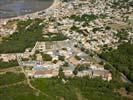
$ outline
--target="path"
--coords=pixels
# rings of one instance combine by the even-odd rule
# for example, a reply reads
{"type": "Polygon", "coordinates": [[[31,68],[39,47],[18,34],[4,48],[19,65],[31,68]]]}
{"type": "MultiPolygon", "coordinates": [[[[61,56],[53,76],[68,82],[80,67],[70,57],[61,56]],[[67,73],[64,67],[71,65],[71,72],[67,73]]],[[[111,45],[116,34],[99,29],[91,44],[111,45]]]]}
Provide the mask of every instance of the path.
{"type": "Polygon", "coordinates": [[[47,94],[36,88],[32,85],[28,76],[24,69],[23,65],[21,64],[21,60],[18,56],[17,59],[17,60],[21,69],[22,69],[22,71],[24,74],[26,78],[27,82],[27,83],[31,89],[32,89],[38,92],[39,93],[44,94],[42,95],[49,96],[47,94]]]}
{"type": "Polygon", "coordinates": [[[42,95],[49,96],[40,90],[36,88],[30,83],[30,79],[29,78],[25,72],[23,67],[21,66],[20,66],[22,70],[22,71],[24,74],[27,80],[27,85],[28,83],[29,87],[38,92],[44,94],[42,95]]]}
{"type": "Polygon", "coordinates": [[[75,89],[77,98],[77,100],[88,100],[84,98],[81,93],[79,89],[75,89]]]}

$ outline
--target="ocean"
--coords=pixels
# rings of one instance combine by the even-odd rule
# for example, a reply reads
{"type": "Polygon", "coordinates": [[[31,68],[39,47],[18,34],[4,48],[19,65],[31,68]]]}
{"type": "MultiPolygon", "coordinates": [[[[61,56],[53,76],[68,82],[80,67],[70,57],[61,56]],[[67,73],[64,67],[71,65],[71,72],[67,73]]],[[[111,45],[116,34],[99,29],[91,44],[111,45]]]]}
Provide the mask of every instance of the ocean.
{"type": "Polygon", "coordinates": [[[18,16],[27,14],[35,12],[40,11],[47,8],[51,5],[52,5],[53,1],[54,0],[0,0],[0,18],[9,18],[16,17],[18,16]]]}

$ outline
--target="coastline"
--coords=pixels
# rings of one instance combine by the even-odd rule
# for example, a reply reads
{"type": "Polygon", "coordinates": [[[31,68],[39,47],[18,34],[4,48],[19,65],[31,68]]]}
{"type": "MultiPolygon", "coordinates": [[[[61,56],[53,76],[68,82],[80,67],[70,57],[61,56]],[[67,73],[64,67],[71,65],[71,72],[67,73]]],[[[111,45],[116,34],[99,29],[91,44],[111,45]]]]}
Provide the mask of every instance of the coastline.
{"type": "Polygon", "coordinates": [[[39,17],[38,13],[45,12],[47,10],[57,8],[58,4],[59,6],[60,0],[53,0],[53,3],[51,4],[52,5],[47,8],[40,11],[35,12],[27,14],[14,17],[8,18],[2,18],[0,19],[0,23],[2,23],[6,22],[10,20],[19,19],[26,19],[30,17],[31,18],[40,18],[40,15],[39,17]]]}

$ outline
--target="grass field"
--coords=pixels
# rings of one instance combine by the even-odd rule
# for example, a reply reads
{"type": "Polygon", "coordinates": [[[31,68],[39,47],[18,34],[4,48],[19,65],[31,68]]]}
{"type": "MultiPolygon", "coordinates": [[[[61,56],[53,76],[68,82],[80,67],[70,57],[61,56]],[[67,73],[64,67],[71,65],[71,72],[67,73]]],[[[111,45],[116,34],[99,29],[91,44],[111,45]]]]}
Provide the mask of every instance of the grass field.
{"type": "Polygon", "coordinates": [[[8,72],[4,74],[0,74],[0,86],[5,85],[7,85],[15,83],[20,82],[25,80],[25,77],[23,73],[16,73],[8,72]]]}
{"type": "Polygon", "coordinates": [[[45,98],[48,99],[46,97],[42,95],[37,93],[31,89],[28,85],[24,84],[19,84],[21,85],[17,85],[6,88],[0,88],[0,96],[1,100],[45,100],[45,98]]]}
{"type": "Polygon", "coordinates": [[[107,82],[100,79],[90,79],[87,77],[83,77],[85,78],[68,78],[66,79],[66,83],[63,83],[62,79],[55,78],[43,79],[36,79],[31,81],[32,85],[36,88],[40,90],[44,93],[48,95],[47,96],[43,95],[43,94],[33,90],[25,83],[20,84],[18,85],[2,88],[0,88],[0,98],[2,98],[2,100],[131,100],[119,95],[118,93],[114,92],[113,93],[114,89],[119,88],[118,84],[114,82],[107,82]]]}
{"type": "Polygon", "coordinates": [[[86,77],[84,78],[71,78],[67,79],[67,83],[65,85],[61,80],[61,79],[54,78],[50,79],[37,79],[32,82],[32,83],[35,87],[48,94],[51,98],[51,100],[129,100],[126,98],[122,97],[117,93],[115,93],[113,92],[114,88],[120,88],[117,86],[117,82],[116,84],[112,82],[107,82],[100,79],[90,79],[86,77]]]}

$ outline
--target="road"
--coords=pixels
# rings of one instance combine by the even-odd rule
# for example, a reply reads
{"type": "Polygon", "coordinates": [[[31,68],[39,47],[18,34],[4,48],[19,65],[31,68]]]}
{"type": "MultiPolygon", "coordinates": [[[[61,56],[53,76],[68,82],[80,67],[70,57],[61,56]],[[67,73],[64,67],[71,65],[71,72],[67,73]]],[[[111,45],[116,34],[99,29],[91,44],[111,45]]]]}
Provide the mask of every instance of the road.
{"type": "Polygon", "coordinates": [[[18,57],[17,56],[17,60],[21,69],[22,69],[22,71],[24,74],[26,78],[27,82],[27,83],[31,89],[32,89],[38,92],[39,93],[40,93],[48,97],[48,95],[40,90],[36,88],[32,85],[28,76],[24,69],[23,65],[21,63],[21,59],[18,57]]]}
{"type": "Polygon", "coordinates": [[[39,93],[44,94],[42,95],[49,96],[47,94],[36,88],[32,85],[28,76],[24,70],[23,66],[20,66],[22,70],[22,71],[24,74],[27,80],[27,84],[30,85],[28,86],[39,93]]]}

